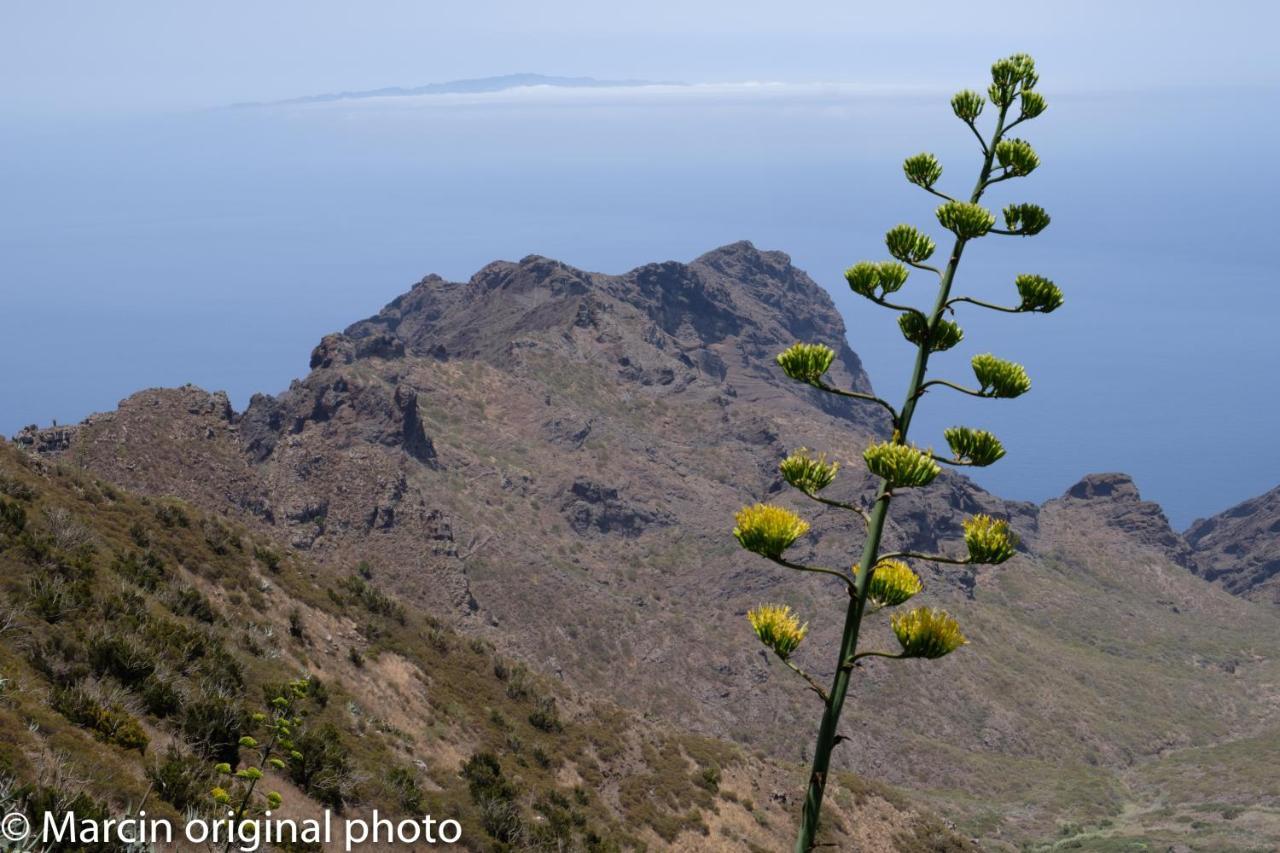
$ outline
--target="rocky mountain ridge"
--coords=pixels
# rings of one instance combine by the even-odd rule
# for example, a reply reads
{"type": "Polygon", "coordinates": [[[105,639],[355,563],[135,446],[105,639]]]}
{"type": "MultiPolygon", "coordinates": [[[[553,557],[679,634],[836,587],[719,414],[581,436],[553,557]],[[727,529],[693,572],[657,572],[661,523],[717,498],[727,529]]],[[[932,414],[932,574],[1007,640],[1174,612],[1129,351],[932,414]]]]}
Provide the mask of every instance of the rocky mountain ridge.
{"type": "Polygon", "coordinates": [[[1212,517],[1195,521],[1183,535],[1194,552],[1195,570],[1208,580],[1220,584],[1231,592],[1256,600],[1280,606],[1280,486],[1263,495],[1253,498],[1212,517]]]}
{"type": "MultiPolygon", "coordinates": [[[[324,339],[311,355],[311,372],[278,396],[257,395],[239,415],[222,395],[191,388],[143,391],[74,428],[23,433],[18,442],[145,493],[177,495],[207,509],[226,512],[323,565],[350,566],[367,559],[397,594],[579,688],[595,691],[660,719],[800,758],[810,739],[810,699],[758,650],[741,615],[760,599],[785,599],[814,622],[801,662],[823,678],[839,623],[838,597],[820,581],[796,578],[740,552],[728,534],[732,512],[743,503],[764,498],[793,504],[815,525],[798,553],[804,560],[846,566],[862,535],[849,515],[797,503],[778,478],[776,463],[790,448],[808,445],[846,463],[833,491],[852,501],[871,492],[859,452],[888,428],[875,406],[834,399],[783,379],[771,357],[797,340],[826,342],[838,352],[833,382],[862,391],[871,387],[829,297],[784,255],[738,242],[686,263],[651,264],[620,276],[590,273],[541,257],[490,264],[465,283],[428,276],[377,314],[324,339]]],[[[869,664],[855,684],[847,753],[851,765],[924,792],[995,844],[1048,832],[1062,815],[1141,809],[1151,791],[1127,778],[1176,751],[1214,748],[1273,730],[1279,665],[1264,648],[1278,623],[1276,612],[1204,583],[1196,552],[1124,475],[1092,475],[1044,507],[1003,500],[950,473],[895,502],[887,544],[922,551],[955,550],[965,515],[982,511],[1008,518],[1025,543],[1022,554],[998,569],[923,565],[928,601],[956,611],[974,642],[932,669],[869,664]],[[1099,790],[1097,802],[1076,803],[1064,780],[1099,790]]]]}

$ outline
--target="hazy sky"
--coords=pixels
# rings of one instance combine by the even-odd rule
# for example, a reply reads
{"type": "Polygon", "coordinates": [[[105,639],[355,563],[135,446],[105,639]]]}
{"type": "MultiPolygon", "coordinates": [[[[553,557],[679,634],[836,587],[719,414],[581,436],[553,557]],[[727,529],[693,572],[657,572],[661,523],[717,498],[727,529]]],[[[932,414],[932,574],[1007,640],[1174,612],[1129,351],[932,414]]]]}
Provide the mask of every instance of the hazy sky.
{"type": "Polygon", "coordinates": [[[970,71],[974,59],[1025,49],[1055,71],[1058,89],[1275,83],[1277,4],[1270,2],[1119,2],[1112,0],[1057,2],[800,2],[730,0],[623,3],[576,0],[447,3],[441,2],[310,0],[199,3],[192,0],[117,0],[109,3],[5,0],[0,5],[0,79],[7,113],[112,112],[279,98],[312,92],[411,84],[522,71],[704,81],[744,80],[945,81],[970,71]]]}
{"type": "Polygon", "coordinates": [[[967,355],[985,350],[1027,362],[1036,392],[1011,404],[932,398],[918,422],[926,444],[957,419],[997,431],[1011,452],[978,480],[1004,496],[1040,501],[1061,493],[1087,471],[1128,470],[1179,526],[1280,484],[1280,459],[1273,451],[1280,401],[1272,395],[1280,353],[1273,208],[1280,193],[1280,53],[1273,47],[1280,3],[918,3],[908,4],[703,2],[379,3],[327,2],[0,2],[0,341],[0,435],[32,422],[76,421],[143,387],[189,383],[228,391],[241,409],[253,392],[277,393],[306,370],[307,354],[321,336],[371,314],[430,271],[461,280],[489,261],[539,253],[606,273],[665,259],[686,260],[739,238],[784,251],[832,293],[876,387],[891,398],[902,392],[904,345],[893,323],[848,293],[839,272],[854,260],[883,257],[883,230],[901,221],[930,225],[932,199],[902,183],[901,158],[928,146],[947,164],[944,183],[973,169],[973,141],[946,108],[949,91],[981,84],[992,59],[1021,49],[1036,55],[1051,111],[1026,129],[1046,162],[1026,184],[1002,184],[991,203],[1033,200],[1052,212],[1055,224],[1036,240],[988,241],[966,253],[963,288],[1003,302],[1014,272],[1043,272],[1065,287],[1068,305],[1052,317],[963,316],[967,337],[945,369],[961,380],[967,355]],[[230,104],[517,72],[704,83],[686,90],[540,91],[248,111],[207,109],[230,104]]]}

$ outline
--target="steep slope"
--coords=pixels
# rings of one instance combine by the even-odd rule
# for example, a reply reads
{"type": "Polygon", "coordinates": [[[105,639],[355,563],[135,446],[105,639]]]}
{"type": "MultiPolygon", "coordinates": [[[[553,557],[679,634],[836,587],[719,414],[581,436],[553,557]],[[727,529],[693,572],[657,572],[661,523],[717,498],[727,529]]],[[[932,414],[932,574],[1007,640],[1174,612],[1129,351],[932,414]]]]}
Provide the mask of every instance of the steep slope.
{"type": "MultiPolygon", "coordinates": [[[[839,590],[810,578],[796,578],[739,551],[728,534],[732,512],[746,501],[767,498],[791,502],[815,523],[799,558],[847,567],[862,535],[845,514],[800,505],[784,490],[775,465],[790,447],[811,446],[845,462],[834,496],[856,500],[871,492],[859,452],[887,427],[875,406],[837,401],[784,380],[771,357],[795,340],[822,341],[838,350],[834,382],[862,390],[870,386],[828,296],[782,255],[739,243],[684,264],[654,264],[617,276],[588,273],[542,257],[492,264],[464,284],[428,277],[373,317],[325,338],[312,354],[310,374],[277,397],[257,396],[237,415],[222,396],[191,388],[142,392],[75,429],[29,433],[20,440],[151,495],[175,494],[210,510],[233,512],[251,528],[334,570],[366,560],[397,594],[581,689],[701,732],[735,737],[789,758],[804,757],[816,715],[813,699],[754,645],[742,614],[761,599],[786,599],[814,622],[801,663],[825,678],[840,619],[839,590]]],[[[1172,750],[1214,750],[1243,737],[1262,737],[1276,718],[1275,612],[1225,594],[1183,569],[1188,548],[1123,477],[1094,476],[1043,508],[1001,500],[950,474],[896,504],[887,541],[916,550],[954,550],[965,514],[983,511],[1010,518],[1028,549],[999,570],[924,566],[928,601],[960,612],[972,644],[935,666],[867,664],[856,681],[841,759],[878,777],[924,790],[993,847],[1055,831],[1059,821],[1112,819],[1147,802],[1145,790],[1127,781],[1132,768],[1172,750]]]]}
{"type": "MultiPolygon", "coordinates": [[[[464,640],[426,614],[408,610],[386,593],[367,566],[349,577],[326,572],[215,516],[204,516],[180,501],[140,499],[87,474],[0,448],[0,797],[6,811],[25,810],[37,826],[44,811],[74,810],[80,818],[137,813],[179,821],[188,809],[213,814],[212,786],[228,784],[213,764],[253,759],[238,739],[255,732],[251,719],[287,681],[307,677],[306,721],[293,732],[295,753],[278,770],[267,767],[264,785],[284,793],[279,816],[312,819],[325,807],[350,815],[455,818],[463,826],[463,850],[780,849],[790,840],[794,804],[773,793],[795,787],[804,771],[751,756],[738,747],[651,724],[604,702],[575,694],[500,655],[480,639],[464,640]]],[[[829,841],[859,849],[966,850],[970,846],[894,792],[844,775],[829,841]]]]}
{"type": "Polygon", "coordinates": [[[1263,495],[1244,502],[1213,517],[1195,521],[1183,535],[1194,552],[1193,560],[1196,570],[1204,577],[1235,593],[1257,601],[1280,605],[1280,486],[1263,495]]]}

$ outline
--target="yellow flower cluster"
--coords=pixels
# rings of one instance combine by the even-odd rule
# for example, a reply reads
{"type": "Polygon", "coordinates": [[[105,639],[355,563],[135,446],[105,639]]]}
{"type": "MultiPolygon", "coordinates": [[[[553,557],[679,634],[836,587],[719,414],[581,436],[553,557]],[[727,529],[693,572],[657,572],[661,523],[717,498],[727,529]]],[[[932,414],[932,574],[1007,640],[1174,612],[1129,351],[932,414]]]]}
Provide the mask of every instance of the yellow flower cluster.
{"type": "Polygon", "coordinates": [[[747,616],[752,628],[762,644],[774,651],[781,659],[786,660],[800,644],[808,633],[808,623],[801,624],[789,606],[776,604],[762,604],[748,612],[747,616]]]}
{"type": "Polygon", "coordinates": [[[1007,521],[993,518],[984,514],[968,517],[963,523],[965,542],[969,552],[969,558],[972,563],[997,564],[1005,562],[1014,555],[1019,540],[1010,530],[1007,521]]]}
{"type": "Polygon", "coordinates": [[[775,560],[801,536],[809,530],[809,524],[791,511],[774,505],[758,503],[752,506],[743,507],[735,516],[736,525],[732,533],[744,549],[775,560]]]}
{"type": "Polygon", "coordinates": [[[940,467],[929,454],[913,446],[891,442],[882,442],[869,446],[864,453],[864,459],[871,473],[886,480],[890,488],[927,486],[940,472],[940,467]]]}
{"type": "Polygon", "coordinates": [[[903,657],[915,657],[933,659],[942,657],[967,643],[956,620],[944,611],[921,607],[906,613],[894,615],[891,620],[891,626],[903,649],[903,657]]]}
{"type": "Polygon", "coordinates": [[[923,587],[920,577],[902,561],[889,559],[880,561],[875,568],[868,587],[868,599],[881,608],[900,605],[921,591],[923,587]]]}

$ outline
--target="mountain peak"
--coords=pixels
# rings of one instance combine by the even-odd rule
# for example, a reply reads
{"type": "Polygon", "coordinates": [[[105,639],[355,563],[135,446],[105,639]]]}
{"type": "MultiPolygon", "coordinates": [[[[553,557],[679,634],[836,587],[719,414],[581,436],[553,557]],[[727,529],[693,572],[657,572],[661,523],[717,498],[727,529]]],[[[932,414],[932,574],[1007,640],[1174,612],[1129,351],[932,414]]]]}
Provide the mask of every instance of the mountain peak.
{"type": "Polygon", "coordinates": [[[1088,474],[1074,485],[1059,500],[1049,503],[1077,507],[1080,511],[1114,529],[1121,531],[1137,543],[1155,548],[1180,565],[1189,566],[1190,550],[1186,542],[1173,529],[1159,504],[1143,500],[1136,484],[1129,475],[1118,472],[1088,474]]]}
{"type": "Polygon", "coordinates": [[[1067,491],[1064,496],[1080,500],[1094,500],[1103,499],[1136,502],[1142,500],[1136,484],[1128,474],[1117,472],[1088,474],[1067,491]]]}
{"type": "Polygon", "coordinates": [[[695,259],[694,263],[714,264],[730,262],[743,262],[755,264],[767,260],[773,261],[779,265],[789,265],[791,261],[790,255],[776,250],[762,250],[758,248],[750,240],[739,240],[716,248],[707,252],[695,259]]]}
{"type": "Polygon", "coordinates": [[[1183,535],[1196,551],[1196,568],[1206,579],[1219,582],[1229,591],[1257,600],[1280,604],[1280,486],[1264,494],[1246,501],[1210,518],[1196,520],[1183,535]]]}
{"type": "Polygon", "coordinates": [[[556,295],[584,293],[591,288],[591,274],[554,259],[531,253],[517,262],[498,261],[488,264],[473,275],[467,284],[472,288],[484,291],[501,290],[527,291],[544,288],[556,295]]]}
{"type": "MultiPolygon", "coordinates": [[[[659,374],[699,372],[721,382],[730,374],[748,371],[750,384],[761,378],[759,365],[796,340],[822,342],[836,349],[839,357],[832,376],[847,385],[866,391],[870,386],[859,361],[845,342],[845,327],[829,296],[783,252],[760,250],[748,241],[736,241],[708,252],[688,263],[670,261],[648,264],[618,275],[589,272],[552,258],[531,253],[518,261],[496,261],[481,268],[464,284],[429,275],[379,313],[348,328],[345,336],[357,340],[379,335],[393,337],[410,353],[474,357],[505,365],[513,358],[512,345],[577,352],[577,358],[621,360],[627,365],[652,364],[659,374]],[[672,364],[657,368],[657,362],[672,359],[672,364]]],[[[872,424],[874,414],[862,419],[872,424]]]]}

